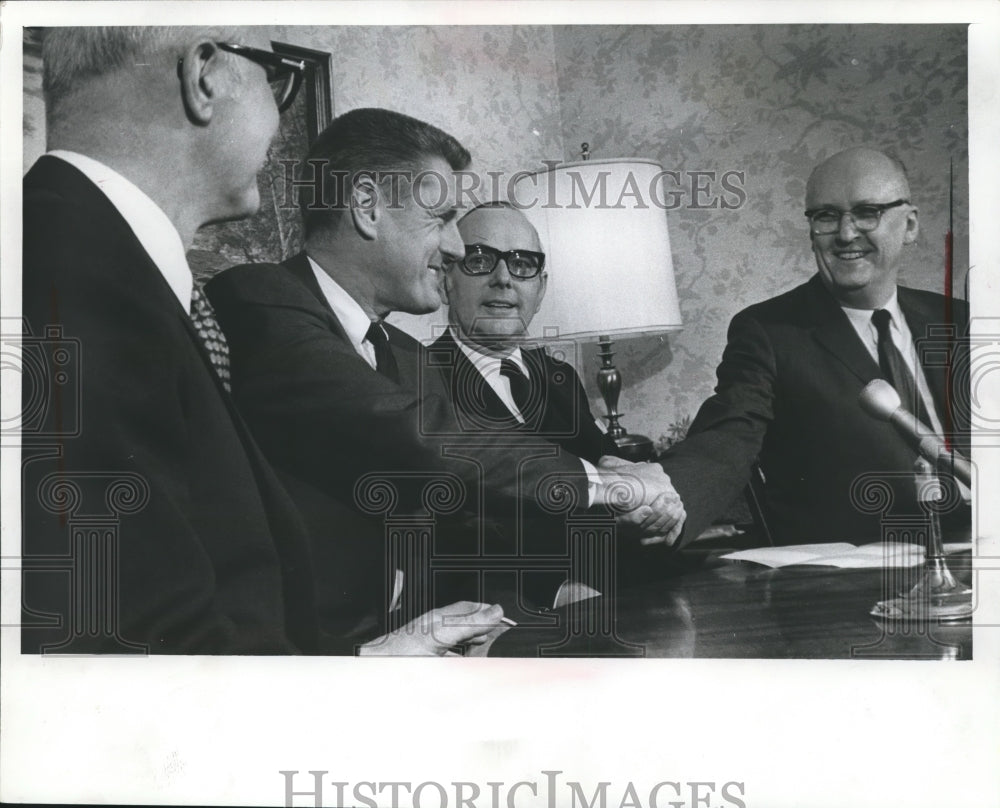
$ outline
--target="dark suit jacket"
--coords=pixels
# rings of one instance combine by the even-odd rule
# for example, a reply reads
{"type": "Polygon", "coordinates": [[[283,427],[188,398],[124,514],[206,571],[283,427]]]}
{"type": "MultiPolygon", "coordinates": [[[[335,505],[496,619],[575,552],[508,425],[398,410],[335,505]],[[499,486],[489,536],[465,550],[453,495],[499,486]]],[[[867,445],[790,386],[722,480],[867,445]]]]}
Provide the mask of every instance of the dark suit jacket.
{"type": "Polygon", "coordinates": [[[461,506],[477,515],[482,508],[515,511],[520,500],[534,500],[552,479],[560,478],[574,491],[576,500],[586,501],[586,476],[578,459],[536,438],[464,434],[434,369],[429,369],[418,342],[392,325],[386,326],[400,372],[399,385],[374,370],[357,354],[321,292],[304,253],[280,265],[252,265],[233,268],[214,278],[206,287],[231,348],[233,396],[269,460],[277,468],[311,529],[323,623],[330,631],[358,635],[370,615],[385,615],[389,580],[383,506],[393,518],[423,510],[426,482],[446,476],[461,490],[461,506]],[[376,490],[364,486],[372,475],[390,480],[394,497],[380,502],[376,490]]]}
{"type": "Polygon", "coordinates": [[[522,414],[527,422],[523,424],[517,420],[461,349],[449,330],[441,335],[428,349],[428,364],[439,370],[450,400],[456,411],[455,417],[463,429],[471,433],[486,431],[524,433],[538,436],[558,445],[571,454],[596,464],[602,455],[616,453],[613,441],[598,428],[590,412],[589,403],[583,385],[572,366],[554,358],[541,348],[523,349],[522,356],[531,373],[534,384],[530,411],[522,414]]]}
{"type": "MultiPolygon", "coordinates": [[[[682,496],[688,515],[684,536],[695,537],[734,497],[747,480],[752,462],[758,455],[766,478],[766,502],[775,539],[779,543],[877,540],[881,535],[881,514],[852,498],[852,484],[861,474],[880,473],[893,490],[892,514],[917,513],[912,470],[916,455],[890,424],[872,419],[856,402],[863,386],[882,375],[847,318],[816,275],[810,281],[782,295],[743,310],[732,319],[715,394],[702,405],[687,438],[660,459],[682,496]]],[[[897,298],[916,342],[928,335],[928,327],[944,324],[944,298],[937,294],[900,287],[897,298]]],[[[952,395],[958,449],[968,452],[968,392],[952,395]]],[[[942,361],[925,363],[925,374],[939,413],[945,413],[945,369],[942,361]]],[[[969,307],[962,301],[954,301],[957,336],[966,334],[969,307]]],[[[963,363],[963,351],[956,349],[956,362],[963,363]]]]}
{"type": "MultiPolygon", "coordinates": [[[[518,421],[460,347],[451,332],[447,331],[427,348],[428,365],[437,370],[461,428],[469,434],[495,433],[538,437],[596,465],[602,455],[616,454],[615,443],[595,424],[583,385],[572,366],[554,358],[542,348],[522,349],[521,355],[530,372],[533,385],[531,400],[523,415],[525,423],[518,421]]],[[[514,558],[521,573],[519,585],[497,586],[484,585],[487,599],[500,602],[507,613],[515,613],[520,605],[550,607],[558,587],[567,577],[567,571],[554,571],[531,558],[538,555],[567,556],[565,520],[526,503],[516,515],[489,519],[480,525],[484,547],[498,559],[514,558]]],[[[450,524],[442,537],[441,547],[460,554],[472,531],[460,531],[450,524]]],[[[454,597],[471,597],[455,583],[454,597]]],[[[596,579],[587,583],[604,586],[596,579]]]]}
{"type": "Polygon", "coordinates": [[[24,179],[23,312],[32,339],[26,341],[26,359],[38,372],[24,375],[25,446],[23,458],[23,651],[30,652],[74,638],[64,651],[95,652],[135,650],[134,644],[162,653],[289,653],[316,648],[315,604],[308,573],[308,547],[300,518],[256,447],[216,375],[185,311],[116,208],[81,172],[59,159],[43,156],[24,179]],[[106,540],[118,546],[99,562],[82,548],[97,550],[106,540]],[[73,603],[95,591],[101,602],[74,609],[73,603]]]}

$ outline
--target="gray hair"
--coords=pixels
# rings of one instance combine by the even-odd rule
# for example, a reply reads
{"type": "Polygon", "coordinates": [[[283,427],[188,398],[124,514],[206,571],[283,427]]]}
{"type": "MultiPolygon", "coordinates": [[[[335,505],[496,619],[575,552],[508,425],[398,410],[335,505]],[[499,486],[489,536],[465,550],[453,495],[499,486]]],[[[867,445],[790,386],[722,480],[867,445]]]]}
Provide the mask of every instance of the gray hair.
{"type": "Polygon", "coordinates": [[[202,36],[214,39],[225,38],[224,29],[186,26],[143,26],[139,27],[59,27],[42,29],[43,87],[47,103],[51,108],[73,93],[86,81],[125,68],[132,67],[155,55],[169,55],[180,56],[186,44],[202,36]]]}

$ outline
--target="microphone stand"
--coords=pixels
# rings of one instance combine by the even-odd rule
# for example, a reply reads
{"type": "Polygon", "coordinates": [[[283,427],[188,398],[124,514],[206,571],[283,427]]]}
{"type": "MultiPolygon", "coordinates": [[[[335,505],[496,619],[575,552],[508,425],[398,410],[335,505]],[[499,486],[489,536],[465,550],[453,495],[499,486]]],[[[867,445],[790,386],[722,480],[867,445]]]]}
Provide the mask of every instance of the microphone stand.
{"type": "Polygon", "coordinates": [[[918,458],[914,465],[917,498],[927,517],[928,529],[924,568],[920,579],[906,595],[877,602],[871,611],[872,616],[889,621],[932,621],[948,623],[969,620],[972,614],[972,589],[957,581],[948,566],[945,558],[937,503],[944,499],[941,483],[931,464],[923,458],[918,458]]]}

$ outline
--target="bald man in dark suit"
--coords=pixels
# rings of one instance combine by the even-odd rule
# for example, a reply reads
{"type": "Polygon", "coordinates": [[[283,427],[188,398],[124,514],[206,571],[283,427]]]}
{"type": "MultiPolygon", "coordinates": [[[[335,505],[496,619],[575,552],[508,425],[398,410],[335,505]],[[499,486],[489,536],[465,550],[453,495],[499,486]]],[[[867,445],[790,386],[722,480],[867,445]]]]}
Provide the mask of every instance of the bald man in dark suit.
{"type": "MultiPolygon", "coordinates": [[[[905,171],[899,162],[878,151],[858,147],[834,155],[814,169],[807,186],[806,205],[818,275],[789,292],[746,309],[732,318],[715,394],[703,404],[686,439],[660,459],[676,483],[689,515],[685,530],[695,536],[714,519],[747,481],[752,463],[759,457],[765,481],[765,510],[775,543],[787,544],[839,540],[857,543],[880,539],[883,514],[864,503],[862,475],[879,474],[892,492],[891,514],[919,514],[912,471],[917,454],[891,424],[874,420],[858,406],[859,391],[874,378],[890,379],[906,405],[937,433],[951,438],[960,451],[968,452],[969,425],[968,390],[947,389],[944,354],[959,367],[966,359],[961,338],[967,333],[968,307],[964,301],[952,300],[950,312],[942,295],[897,286],[905,246],[914,244],[918,231],[918,210],[912,201],[905,171]],[[934,327],[943,327],[952,336],[928,340],[934,327]],[[934,343],[934,351],[918,352],[920,341],[934,343]]],[[[967,511],[957,504],[951,518],[968,530],[967,511]]]]}

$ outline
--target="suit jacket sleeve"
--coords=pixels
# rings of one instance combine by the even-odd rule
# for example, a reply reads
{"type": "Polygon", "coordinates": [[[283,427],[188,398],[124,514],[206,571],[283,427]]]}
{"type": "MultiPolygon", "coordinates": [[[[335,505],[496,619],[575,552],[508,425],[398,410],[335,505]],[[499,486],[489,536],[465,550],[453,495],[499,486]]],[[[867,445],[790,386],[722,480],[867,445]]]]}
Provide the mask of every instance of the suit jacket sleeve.
{"type": "Polygon", "coordinates": [[[742,312],[733,318],[729,328],[727,345],[717,372],[718,383],[715,392],[701,407],[685,439],[662,455],[660,461],[669,475],[685,506],[687,517],[681,542],[693,540],[729,506],[749,479],[750,470],[761,449],[769,423],[773,420],[776,373],[774,353],[769,336],[756,318],[750,312],[742,312]]]}
{"type": "Polygon", "coordinates": [[[396,384],[370,368],[339,333],[339,324],[304,284],[280,266],[259,265],[233,268],[213,280],[207,289],[230,344],[235,398],[271,462],[350,502],[358,479],[368,473],[398,475],[436,473],[456,474],[472,498],[479,497],[483,479],[490,482],[482,494],[498,507],[513,508],[521,497],[532,500],[544,495],[555,478],[572,487],[578,501],[587,502],[586,476],[578,459],[554,446],[535,448],[536,459],[524,460],[525,453],[510,451],[514,443],[531,443],[530,437],[463,435],[443,390],[432,386],[438,374],[420,373],[416,389],[396,384]]]}

